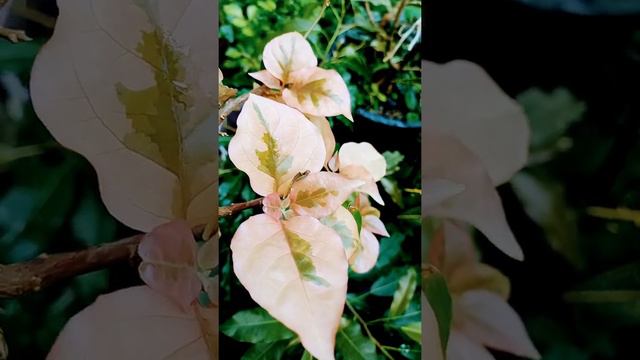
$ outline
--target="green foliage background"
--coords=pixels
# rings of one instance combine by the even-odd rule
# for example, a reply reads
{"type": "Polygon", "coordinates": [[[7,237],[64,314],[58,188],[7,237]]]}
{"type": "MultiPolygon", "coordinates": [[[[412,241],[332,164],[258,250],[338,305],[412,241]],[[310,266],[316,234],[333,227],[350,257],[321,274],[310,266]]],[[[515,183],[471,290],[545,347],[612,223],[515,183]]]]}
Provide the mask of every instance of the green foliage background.
{"type": "MultiPolygon", "coordinates": [[[[224,84],[245,91],[251,89],[253,81],[246,73],[263,69],[261,61],[263,47],[273,37],[291,31],[297,31],[308,36],[321,67],[337,69],[346,81],[353,100],[355,119],[353,124],[342,118],[333,121],[333,129],[338,143],[368,141],[380,151],[385,151],[389,169],[380,186],[386,205],[379,208],[391,237],[381,239],[380,257],[375,268],[366,274],[350,273],[348,302],[336,340],[337,357],[341,359],[367,359],[386,358],[381,349],[394,359],[420,359],[420,285],[419,272],[420,256],[419,193],[405,191],[420,187],[419,159],[415,156],[420,150],[419,137],[405,128],[419,126],[420,67],[419,42],[410,48],[410,35],[417,36],[417,29],[409,30],[412,24],[420,23],[420,2],[368,1],[373,22],[369,19],[364,1],[334,1],[323,11],[323,1],[227,0],[221,2],[220,29],[221,66],[225,78],[224,84]],[[393,41],[386,41],[382,33],[394,31],[393,20],[399,8],[400,14],[393,41]],[[384,60],[401,38],[399,31],[409,33],[389,62],[384,60]],[[398,146],[396,135],[406,138],[406,143],[398,146]],[[379,25],[383,18],[387,18],[387,25],[379,25]]],[[[222,241],[221,246],[221,347],[229,358],[256,359],[273,359],[308,358],[295,335],[257,307],[233,274],[228,244],[237,226],[249,216],[260,210],[248,210],[240,217],[221,220],[222,241]]],[[[230,137],[220,137],[220,198],[223,205],[255,198],[246,176],[233,167],[225,154],[230,137]]]]}

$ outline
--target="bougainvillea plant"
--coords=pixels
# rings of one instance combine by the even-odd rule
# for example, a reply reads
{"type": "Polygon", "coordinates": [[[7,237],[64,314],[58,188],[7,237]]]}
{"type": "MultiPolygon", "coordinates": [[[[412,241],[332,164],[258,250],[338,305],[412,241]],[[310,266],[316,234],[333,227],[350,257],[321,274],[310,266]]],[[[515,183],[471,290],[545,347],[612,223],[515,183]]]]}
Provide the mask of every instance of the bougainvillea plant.
{"type": "Polygon", "coordinates": [[[236,167],[248,174],[252,190],[263,197],[263,214],[252,216],[240,225],[231,242],[234,272],[254,300],[274,317],[297,334],[302,344],[311,355],[319,359],[334,359],[335,339],[346,300],[349,265],[355,272],[366,272],[374,266],[378,256],[379,246],[371,231],[388,236],[376,209],[368,205],[366,193],[382,203],[376,183],[386,174],[386,160],[370,143],[346,143],[334,154],[335,140],[325,116],[342,115],[351,120],[350,95],[344,82],[336,71],[319,68],[311,46],[301,34],[293,32],[276,37],[265,46],[263,60],[266,70],[249,74],[269,88],[268,97],[250,94],[237,119],[237,127],[228,149],[230,159],[236,167]]]}

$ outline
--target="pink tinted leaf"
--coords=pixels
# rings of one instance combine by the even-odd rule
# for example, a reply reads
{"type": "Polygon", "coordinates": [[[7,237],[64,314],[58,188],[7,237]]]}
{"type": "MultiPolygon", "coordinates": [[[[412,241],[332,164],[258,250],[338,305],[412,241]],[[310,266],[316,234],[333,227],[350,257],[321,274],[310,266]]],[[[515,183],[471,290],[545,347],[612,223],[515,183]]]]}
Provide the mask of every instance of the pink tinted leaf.
{"type": "Polygon", "coordinates": [[[360,233],[360,247],[357,248],[350,259],[351,269],[357,273],[366,273],[374,267],[378,259],[380,247],[377,239],[369,230],[362,229],[360,233]]]}
{"type": "Polygon", "coordinates": [[[464,186],[465,190],[454,196],[450,197],[436,205],[424,207],[422,211],[424,215],[460,220],[471,224],[482,232],[491,242],[508,255],[521,261],[524,256],[507,222],[500,198],[491,179],[486,172],[480,160],[459,141],[450,136],[432,130],[424,133],[422,141],[422,157],[423,181],[428,182],[434,179],[444,179],[464,186]]]}
{"type": "Polygon", "coordinates": [[[201,284],[197,275],[196,260],[197,246],[190,227],[185,221],[177,220],[169,223],[160,225],[144,236],[138,248],[138,254],[143,259],[139,267],[139,273],[141,277],[150,287],[179,304],[186,311],[197,297],[201,289],[201,284]]]}
{"type": "Polygon", "coordinates": [[[352,166],[360,166],[364,168],[373,179],[375,183],[384,177],[386,173],[386,161],[383,156],[369,143],[366,142],[358,143],[349,142],[342,145],[338,155],[340,171],[344,168],[352,166]]]}
{"type": "Polygon", "coordinates": [[[492,354],[480,344],[470,339],[464,334],[459,331],[452,330],[447,349],[447,360],[495,360],[492,354]]]}
{"type": "Polygon", "coordinates": [[[348,266],[341,240],[334,230],[322,224],[314,218],[306,216],[297,216],[285,221],[278,221],[266,215],[262,214],[250,218],[240,225],[231,242],[234,270],[235,274],[254,300],[274,317],[299,335],[302,345],[315,357],[321,360],[333,360],[335,339],[346,298],[348,266]]]}
{"type": "Polygon", "coordinates": [[[359,180],[351,180],[341,175],[328,172],[320,172],[308,175],[301,180],[293,184],[291,191],[295,199],[292,204],[292,208],[297,214],[311,216],[316,218],[320,218],[331,214],[346,201],[349,196],[358,186],[362,185],[363,182],[359,180]]]}
{"type": "Polygon", "coordinates": [[[459,140],[478,157],[486,169],[495,186],[508,181],[527,162],[530,132],[527,119],[523,110],[516,101],[507,96],[481,67],[468,61],[457,60],[442,65],[423,61],[423,80],[425,84],[423,113],[425,132],[433,128],[453,136],[459,140]]]}
{"type": "Polygon", "coordinates": [[[282,86],[280,80],[273,76],[269,71],[265,70],[260,71],[247,74],[256,80],[257,80],[268,87],[272,89],[280,89],[282,86]]]}
{"type": "Polygon", "coordinates": [[[372,215],[364,215],[363,218],[363,228],[364,228],[373,233],[387,237],[390,236],[384,224],[378,216],[372,215]]]}
{"type": "MultiPolygon", "coordinates": [[[[48,360],[85,359],[105,360],[120,359],[179,359],[209,360],[213,357],[209,352],[196,317],[192,310],[186,313],[173,302],[146,286],[138,286],[99,296],[94,303],[71,318],[61,332],[47,357],[48,360]]],[[[210,331],[217,334],[217,323],[212,323],[210,331]]]]}
{"type": "Polygon", "coordinates": [[[351,212],[342,206],[339,206],[334,213],[320,219],[321,223],[333,229],[339,236],[345,249],[346,258],[350,259],[353,254],[360,246],[360,237],[358,231],[358,226],[351,212]]]}
{"type": "Polygon", "coordinates": [[[274,77],[286,84],[289,82],[289,75],[294,72],[307,68],[315,68],[317,65],[317,60],[311,46],[301,34],[296,32],[291,32],[276,37],[267,43],[263,52],[263,62],[267,71],[274,77]]]}
{"type": "Polygon", "coordinates": [[[315,125],[317,126],[321,133],[324,141],[326,152],[325,165],[329,162],[335,150],[336,145],[336,141],[332,130],[328,120],[324,117],[313,116],[309,116],[309,120],[315,125]]]}
{"type": "Polygon", "coordinates": [[[282,96],[286,104],[307,114],[315,116],[332,116],[343,115],[352,121],[350,93],[344,81],[338,72],[334,70],[327,70],[319,68],[313,69],[305,69],[295,74],[293,74],[296,78],[291,87],[283,89],[282,96]]]}
{"type": "Polygon", "coordinates": [[[511,353],[515,355],[532,359],[541,359],[540,355],[528,336],[526,329],[520,318],[504,299],[492,292],[482,290],[466,291],[457,300],[457,314],[460,318],[459,330],[475,342],[480,343],[491,348],[511,353]]]}
{"type": "Polygon", "coordinates": [[[384,202],[381,196],[378,188],[376,183],[373,178],[365,167],[358,165],[351,165],[347,166],[340,167],[340,174],[350,179],[359,180],[365,181],[365,183],[357,188],[356,191],[366,194],[372,197],[375,201],[381,205],[384,205],[384,202]]]}
{"type": "Polygon", "coordinates": [[[306,171],[317,172],[322,169],[326,154],[324,143],[320,130],[298,111],[278,102],[251,94],[238,117],[237,130],[229,145],[229,157],[236,167],[248,175],[252,189],[257,193],[264,196],[277,192],[281,195],[286,194],[290,187],[292,179],[298,174],[306,171]]]}
{"type": "Polygon", "coordinates": [[[214,238],[203,243],[199,248],[197,252],[197,259],[198,269],[205,270],[210,270],[214,268],[218,265],[218,238],[214,237],[214,238]]]}

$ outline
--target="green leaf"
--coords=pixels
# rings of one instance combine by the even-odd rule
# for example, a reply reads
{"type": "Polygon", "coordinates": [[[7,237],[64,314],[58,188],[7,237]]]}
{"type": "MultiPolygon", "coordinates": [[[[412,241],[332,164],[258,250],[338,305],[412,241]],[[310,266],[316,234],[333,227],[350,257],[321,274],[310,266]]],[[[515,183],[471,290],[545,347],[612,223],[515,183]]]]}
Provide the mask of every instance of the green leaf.
{"type": "Polygon", "coordinates": [[[242,356],[241,360],[281,360],[284,353],[288,345],[288,341],[279,341],[275,342],[258,343],[251,346],[247,352],[242,356]]]}
{"type": "Polygon", "coordinates": [[[404,159],[406,157],[397,151],[389,152],[391,151],[386,151],[382,154],[385,159],[387,165],[386,172],[385,176],[389,176],[396,172],[400,169],[400,164],[404,159]]]}
{"type": "Polygon", "coordinates": [[[398,285],[399,280],[406,270],[405,268],[396,268],[390,272],[380,277],[372,284],[369,292],[374,295],[379,296],[393,296],[398,285]]]}
{"type": "Polygon", "coordinates": [[[301,358],[301,360],[313,360],[313,356],[307,351],[305,350],[301,358]]]}
{"type": "Polygon", "coordinates": [[[350,211],[352,214],[355,220],[358,227],[358,232],[359,234],[362,228],[362,216],[359,210],[355,209],[350,209],[350,211]]]}
{"type": "Polygon", "coordinates": [[[220,329],[222,333],[239,341],[245,342],[256,343],[272,342],[280,340],[295,338],[295,334],[270,315],[263,308],[256,308],[254,309],[241,311],[233,315],[233,317],[221,325],[220,329]]]}
{"type": "Polygon", "coordinates": [[[433,267],[429,267],[423,270],[422,279],[422,290],[434,312],[438,324],[438,328],[443,355],[446,357],[446,352],[452,321],[452,301],[446,281],[444,277],[438,270],[433,267]]]}
{"type": "Polygon", "coordinates": [[[390,196],[393,202],[402,208],[404,207],[402,190],[399,187],[397,181],[386,177],[381,179],[381,183],[384,189],[390,196]]]}
{"type": "Polygon", "coordinates": [[[402,332],[410,338],[418,343],[421,343],[421,337],[422,323],[420,322],[413,322],[411,323],[401,327],[402,332]]]}
{"type": "Polygon", "coordinates": [[[418,280],[417,271],[413,268],[409,268],[406,273],[398,282],[398,286],[393,296],[393,300],[390,308],[389,315],[394,316],[400,315],[406,311],[416,290],[418,280]]]}
{"type": "Polygon", "coordinates": [[[374,343],[367,337],[363,335],[360,324],[356,321],[352,321],[342,318],[341,325],[336,337],[336,348],[341,355],[343,359],[354,360],[362,359],[363,360],[376,359],[376,348],[374,343]]]}

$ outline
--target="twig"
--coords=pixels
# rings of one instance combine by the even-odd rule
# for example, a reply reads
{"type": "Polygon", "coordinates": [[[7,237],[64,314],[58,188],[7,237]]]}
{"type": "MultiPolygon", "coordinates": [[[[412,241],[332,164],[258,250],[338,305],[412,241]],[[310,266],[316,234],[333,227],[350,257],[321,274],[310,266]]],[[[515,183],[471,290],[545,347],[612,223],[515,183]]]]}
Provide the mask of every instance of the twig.
{"type": "MultiPolygon", "coordinates": [[[[136,262],[138,244],[143,239],[143,234],[139,234],[121,240],[78,251],[50,255],[44,254],[30,261],[6,265],[0,265],[0,298],[16,297],[27,293],[39,291],[43,288],[54,284],[62,280],[104,268],[120,262],[136,262]]],[[[234,215],[243,210],[260,205],[263,199],[255,199],[250,201],[219,208],[219,217],[234,215]]],[[[202,232],[203,226],[195,226],[194,233],[202,232]]]]}
{"type": "Polygon", "coordinates": [[[392,360],[394,359],[388,352],[382,344],[380,344],[378,340],[373,336],[368,327],[367,324],[347,299],[346,304],[347,306],[364,329],[366,333],[370,339],[376,346],[387,358],[392,360]]]}

